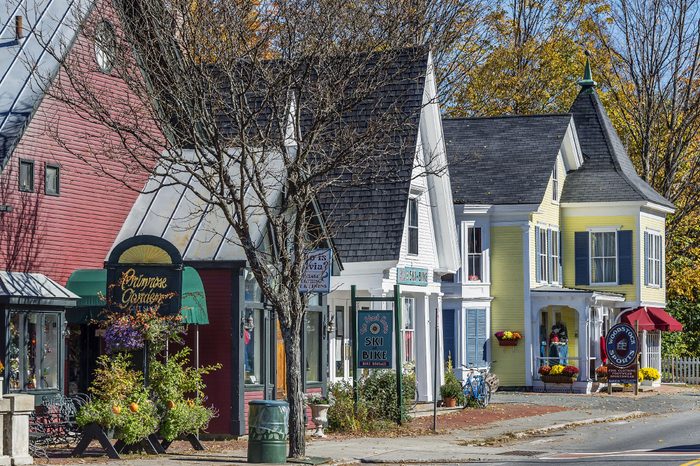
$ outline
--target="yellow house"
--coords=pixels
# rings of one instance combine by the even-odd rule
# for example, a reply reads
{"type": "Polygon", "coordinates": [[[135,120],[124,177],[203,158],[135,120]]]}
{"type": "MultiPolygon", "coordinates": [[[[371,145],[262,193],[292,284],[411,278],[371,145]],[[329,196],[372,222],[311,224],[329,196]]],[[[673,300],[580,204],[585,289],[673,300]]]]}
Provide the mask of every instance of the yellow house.
{"type": "Polygon", "coordinates": [[[575,387],[579,391],[589,391],[597,368],[604,359],[599,341],[609,327],[622,320],[633,322],[640,311],[653,313],[654,326],[641,328],[643,366],[660,367],[660,330],[667,330],[672,318],[665,313],[664,242],[665,218],[675,207],[638,176],[596,92],[587,62],[586,73],[579,83],[582,89],[567,114],[450,119],[443,122],[457,224],[461,242],[462,267],[456,275],[443,280],[443,337],[445,353],[453,359],[455,367],[491,365],[504,386],[542,388],[538,370],[541,365],[566,364],[581,369],[575,387]],[[515,344],[497,337],[506,331],[517,332],[523,337],[515,344]]]}

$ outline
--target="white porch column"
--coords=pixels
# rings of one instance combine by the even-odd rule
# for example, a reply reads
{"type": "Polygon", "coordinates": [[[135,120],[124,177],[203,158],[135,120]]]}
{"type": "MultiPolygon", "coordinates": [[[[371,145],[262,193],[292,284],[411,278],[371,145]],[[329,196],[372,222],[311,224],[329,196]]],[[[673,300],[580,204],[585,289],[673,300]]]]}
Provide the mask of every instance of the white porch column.
{"type": "Polygon", "coordinates": [[[649,367],[649,349],[647,346],[647,331],[642,329],[638,336],[641,340],[641,347],[640,345],[641,351],[640,349],[641,354],[640,367],[649,367]]]}
{"type": "Polygon", "coordinates": [[[432,358],[433,350],[432,343],[434,328],[431,321],[434,320],[430,315],[430,301],[428,295],[424,295],[415,297],[416,308],[415,313],[415,328],[414,337],[416,381],[419,395],[419,401],[432,401],[432,391],[433,387],[432,380],[432,358]]]}
{"type": "Polygon", "coordinates": [[[579,376],[579,380],[588,380],[590,376],[589,357],[590,352],[589,337],[587,330],[588,315],[590,311],[590,306],[580,306],[576,308],[578,315],[578,350],[579,362],[578,366],[580,371],[579,376]]]}
{"type": "MultiPolygon", "coordinates": [[[[438,379],[438,386],[441,386],[444,382],[444,371],[445,365],[443,335],[443,319],[442,312],[443,308],[442,303],[442,296],[438,294],[431,294],[429,301],[429,319],[431,323],[431,349],[430,354],[433,355],[435,350],[435,343],[433,339],[435,338],[435,329],[434,325],[435,315],[435,308],[438,310],[437,314],[439,330],[438,335],[437,349],[438,379]]],[[[456,342],[455,346],[461,346],[459,342],[456,342]]],[[[434,360],[434,355],[431,361],[431,364],[434,360]]],[[[460,310],[458,315],[461,315],[461,308],[460,310]]],[[[431,372],[431,381],[432,377],[433,372],[431,372]]]]}

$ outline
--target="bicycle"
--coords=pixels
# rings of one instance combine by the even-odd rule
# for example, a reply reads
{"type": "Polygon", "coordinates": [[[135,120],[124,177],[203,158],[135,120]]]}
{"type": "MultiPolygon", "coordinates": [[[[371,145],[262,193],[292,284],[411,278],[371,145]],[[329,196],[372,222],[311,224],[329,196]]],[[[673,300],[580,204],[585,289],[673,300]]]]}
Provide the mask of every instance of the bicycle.
{"type": "Polygon", "coordinates": [[[490,366],[480,370],[472,365],[468,366],[461,365],[467,372],[467,377],[462,386],[462,388],[464,395],[464,402],[463,409],[467,407],[470,399],[474,399],[478,407],[482,408],[486,408],[490,402],[491,396],[491,385],[485,380],[486,374],[489,374],[490,366]]]}

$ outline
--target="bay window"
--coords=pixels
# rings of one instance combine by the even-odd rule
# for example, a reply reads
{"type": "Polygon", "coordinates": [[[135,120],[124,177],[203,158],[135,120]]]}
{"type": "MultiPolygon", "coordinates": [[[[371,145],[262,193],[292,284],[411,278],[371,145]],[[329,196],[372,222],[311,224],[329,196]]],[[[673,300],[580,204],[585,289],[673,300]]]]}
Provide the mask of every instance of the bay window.
{"type": "Polygon", "coordinates": [[[645,282],[647,286],[660,287],[662,282],[662,268],[663,246],[662,236],[660,234],[651,232],[645,232],[645,282]]]}

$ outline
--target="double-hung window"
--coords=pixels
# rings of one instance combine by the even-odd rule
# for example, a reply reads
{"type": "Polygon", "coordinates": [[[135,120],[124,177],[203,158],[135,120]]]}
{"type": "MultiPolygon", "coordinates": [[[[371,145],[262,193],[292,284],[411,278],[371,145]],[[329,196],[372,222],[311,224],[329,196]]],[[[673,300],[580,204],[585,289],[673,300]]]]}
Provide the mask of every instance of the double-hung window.
{"type": "Polygon", "coordinates": [[[25,192],[34,192],[34,162],[30,160],[19,160],[19,190],[25,192]]]}
{"type": "Polygon", "coordinates": [[[482,229],[479,227],[468,227],[466,233],[466,239],[467,277],[468,281],[482,281],[482,229]]]}
{"type": "Polygon", "coordinates": [[[662,238],[660,234],[649,232],[645,232],[645,273],[646,283],[648,286],[659,287],[661,286],[662,278],[662,255],[663,253],[662,238]]]}
{"type": "Polygon", "coordinates": [[[408,253],[417,255],[418,253],[419,236],[418,213],[418,198],[411,198],[409,201],[408,242],[408,253]]]}
{"type": "Polygon", "coordinates": [[[548,255],[549,249],[549,238],[548,231],[545,227],[538,230],[538,236],[537,241],[538,245],[537,249],[538,251],[539,271],[538,282],[549,282],[549,259],[548,255]]]}
{"type": "Polygon", "coordinates": [[[559,236],[559,232],[551,229],[551,240],[550,249],[551,253],[550,258],[550,278],[552,283],[561,283],[561,280],[559,276],[560,251],[559,250],[560,245],[559,236]]]}
{"type": "Polygon", "coordinates": [[[552,200],[556,202],[558,199],[559,182],[557,169],[557,165],[555,162],[554,168],[552,174],[552,200]]]}
{"type": "Polygon", "coordinates": [[[590,268],[591,284],[617,284],[617,243],[616,232],[611,231],[609,232],[590,232],[590,268]]]}

